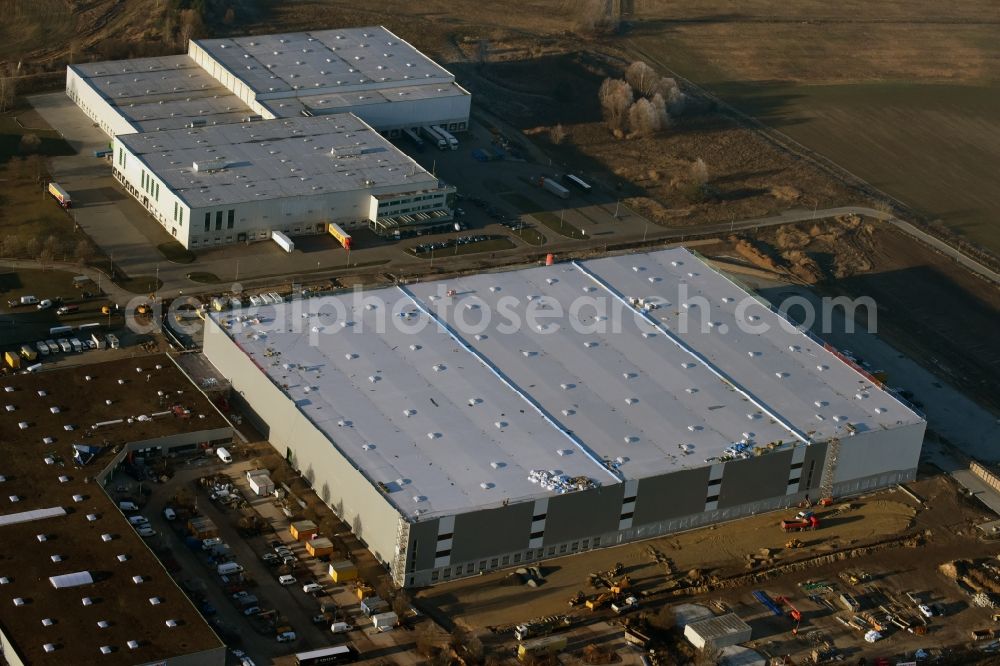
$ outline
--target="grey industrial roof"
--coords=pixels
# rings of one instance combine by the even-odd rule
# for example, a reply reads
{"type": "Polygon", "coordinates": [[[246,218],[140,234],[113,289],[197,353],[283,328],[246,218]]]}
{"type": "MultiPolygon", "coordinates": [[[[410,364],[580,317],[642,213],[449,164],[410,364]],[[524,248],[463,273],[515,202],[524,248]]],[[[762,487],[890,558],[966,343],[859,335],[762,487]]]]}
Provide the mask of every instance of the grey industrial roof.
{"type": "Polygon", "coordinates": [[[381,192],[394,187],[401,193],[437,187],[436,179],[353,114],[334,114],[320,117],[279,119],[118,136],[119,140],[174,192],[192,208],[210,207],[275,198],[311,196],[364,189],[381,192]]]}
{"type": "Polygon", "coordinates": [[[178,55],[127,60],[79,64],[69,66],[103,97],[139,132],[162,130],[184,127],[195,118],[210,125],[238,122],[253,114],[246,104],[205,71],[187,55],[178,55]]]}
{"type": "Polygon", "coordinates": [[[751,629],[747,623],[734,613],[729,613],[724,615],[709,618],[688,624],[686,628],[695,632],[707,641],[723,637],[748,631],[751,629]]]}
{"type": "Polygon", "coordinates": [[[370,478],[402,491],[389,494],[402,511],[414,515],[445,513],[548,494],[528,478],[530,470],[552,470],[572,477],[587,476],[602,484],[752,455],[753,446],[815,440],[920,421],[920,417],[686,250],[672,249],[653,253],[614,257],[365,292],[385,305],[359,303],[347,296],[259,308],[260,321],[225,313],[213,316],[230,327],[230,335],[301,408],[370,478]],[[735,324],[738,311],[748,323],[771,325],[768,335],[743,334],[735,324]],[[628,297],[641,297],[659,305],[644,315],[628,304],[628,297]],[[681,331],[679,316],[691,312],[689,332],[681,331]],[[515,313],[524,325],[512,326],[504,311],[515,313]],[[700,328],[699,311],[707,311],[705,333],[700,328]],[[288,331],[292,320],[302,324],[302,331],[288,331]],[[537,314],[529,324],[528,309],[537,314]]]}
{"type": "Polygon", "coordinates": [[[196,40],[196,44],[261,97],[314,89],[335,89],[346,91],[377,87],[388,87],[434,81],[444,83],[453,81],[452,75],[412,46],[381,26],[232,38],[196,40]]]}

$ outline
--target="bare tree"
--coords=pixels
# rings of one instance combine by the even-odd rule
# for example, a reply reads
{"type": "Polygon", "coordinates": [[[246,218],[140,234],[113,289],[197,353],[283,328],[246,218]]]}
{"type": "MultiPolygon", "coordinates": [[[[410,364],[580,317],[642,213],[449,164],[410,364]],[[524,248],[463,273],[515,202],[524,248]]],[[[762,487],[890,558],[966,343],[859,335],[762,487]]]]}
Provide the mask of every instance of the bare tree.
{"type": "Polygon", "coordinates": [[[437,639],[434,629],[434,623],[428,623],[418,632],[415,643],[415,650],[419,656],[430,657],[434,655],[438,650],[437,639]]]}
{"type": "Polygon", "coordinates": [[[41,145],[41,139],[37,134],[29,133],[24,135],[20,138],[18,149],[20,153],[25,155],[37,153],[41,145]]]}
{"type": "Polygon", "coordinates": [[[399,618],[404,618],[408,615],[411,605],[411,600],[408,594],[405,591],[401,590],[392,598],[392,608],[399,618]]]}
{"type": "Polygon", "coordinates": [[[592,34],[614,32],[618,30],[620,21],[618,16],[614,13],[614,7],[616,3],[612,0],[570,0],[569,5],[576,13],[576,31],[583,34],[592,34]]]}
{"type": "Polygon", "coordinates": [[[13,72],[9,70],[5,70],[0,75],[0,112],[4,112],[13,107],[16,96],[17,81],[13,72]]]}
{"type": "Polygon", "coordinates": [[[555,146],[563,143],[567,136],[567,132],[560,122],[550,129],[550,139],[555,146]]]}
{"type": "Polygon", "coordinates": [[[698,158],[690,167],[690,177],[692,184],[701,187],[707,184],[709,180],[709,173],[707,165],[702,158],[698,158]]]}
{"type": "Polygon", "coordinates": [[[694,662],[696,666],[716,666],[720,663],[722,656],[721,650],[709,644],[707,644],[697,652],[694,662]]]}
{"type": "Polygon", "coordinates": [[[625,79],[636,93],[643,96],[651,96],[657,89],[659,82],[658,74],[653,68],[643,61],[635,61],[628,66],[625,73],[625,79]]]}
{"type": "Polygon", "coordinates": [[[19,236],[12,235],[4,237],[2,246],[4,256],[11,257],[17,257],[22,255],[24,251],[24,246],[23,239],[19,236]]]}
{"type": "Polygon", "coordinates": [[[656,132],[659,126],[656,111],[650,101],[645,98],[641,98],[629,108],[629,127],[631,135],[641,137],[650,136],[656,132]]]}
{"type": "Polygon", "coordinates": [[[659,93],[665,101],[669,113],[676,116],[682,113],[686,104],[686,97],[673,77],[662,77],[655,87],[654,93],[659,93]]]}
{"type": "Polygon", "coordinates": [[[607,78],[601,85],[599,91],[599,99],[605,119],[608,125],[609,129],[623,131],[626,127],[629,109],[633,104],[634,96],[631,86],[623,80],[607,78]]]}
{"type": "Polygon", "coordinates": [[[235,21],[236,16],[235,11],[233,7],[229,7],[226,11],[223,18],[223,23],[228,26],[232,25],[235,21]]]}
{"type": "Polygon", "coordinates": [[[662,131],[670,126],[670,117],[668,112],[666,103],[663,97],[660,93],[655,93],[650,100],[652,106],[654,110],[657,124],[657,130],[662,131]]]}
{"type": "Polygon", "coordinates": [[[205,26],[201,14],[197,11],[193,9],[188,9],[180,11],[180,40],[182,48],[187,49],[189,41],[193,39],[197,39],[205,35],[205,26]]]}
{"type": "Polygon", "coordinates": [[[81,265],[86,263],[88,259],[92,256],[93,252],[92,248],[89,242],[81,238],[76,244],[74,251],[74,255],[75,257],[81,265]]]}

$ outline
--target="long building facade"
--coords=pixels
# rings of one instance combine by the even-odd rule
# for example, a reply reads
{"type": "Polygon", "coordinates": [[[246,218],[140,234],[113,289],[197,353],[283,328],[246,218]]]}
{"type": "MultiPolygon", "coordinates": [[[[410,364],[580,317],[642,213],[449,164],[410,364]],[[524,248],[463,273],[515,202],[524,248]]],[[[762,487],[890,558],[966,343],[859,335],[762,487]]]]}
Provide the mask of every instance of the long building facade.
{"type": "MultiPolygon", "coordinates": [[[[792,506],[831,489],[835,497],[863,493],[915,479],[925,420],[799,330],[770,340],[715,341],[667,333],[575,340],[560,334],[535,353],[527,343],[530,333],[495,347],[499,331],[461,333],[455,315],[444,315],[439,287],[480,294],[555,290],[586,291],[593,283],[624,292],[646,288],[619,272],[624,261],[659,270],[674,263],[694,266],[701,292],[712,302],[723,302],[739,289],[685,251],[672,251],[539,269],[400,288],[417,309],[400,313],[409,320],[424,316],[444,331],[406,340],[389,331],[311,342],[308,334],[264,334],[248,321],[294,321],[292,303],[261,314],[220,314],[206,323],[205,352],[274,446],[289,457],[328,505],[337,507],[402,586],[421,586],[538,560],[612,546],[792,506]],[[788,370],[744,373],[742,357],[765,359],[788,370]],[[671,384],[674,372],[686,388],[638,387],[647,380],[671,384]],[[538,478],[538,470],[573,479],[574,487],[538,478]],[[401,350],[407,364],[394,365],[389,350],[401,350]],[[638,362],[652,349],[663,364],[638,362]],[[612,432],[622,418],[625,445],[612,432]],[[610,366],[640,370],[601,375],[610,366]],[[559,396],[575,392],[571,409],[559,396]],[[461,366],[461,376],[447,377],[453,366],[461,366]],[[703,364],[673,360],[700,357],[703,364]],[[675,412],[675,400],[691,409],[675,412]],[[569,368],[576,374],[559,382],[569,368]]],[[[347,328],[368,327],[370,308],[338,310],[347,328]]]]}

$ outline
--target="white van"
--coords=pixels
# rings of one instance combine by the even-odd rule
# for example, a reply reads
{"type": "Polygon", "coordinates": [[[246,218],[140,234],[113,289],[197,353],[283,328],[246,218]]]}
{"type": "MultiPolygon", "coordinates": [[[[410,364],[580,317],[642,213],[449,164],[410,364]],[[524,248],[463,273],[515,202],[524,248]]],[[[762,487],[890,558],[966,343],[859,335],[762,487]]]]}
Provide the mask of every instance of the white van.
{"type": "Polygon", "coordinates": [[[330,625],[330,631],[333,633],[344,633],[348,632],[352,630],[352,626],[345,622],[336,622],[330,625]]]}
{"type": "Polygon", "coordinates": [[[241,572],[245,569],[241,565],[235,562],[226,562],[217,566],[217,573],[220,575],[229,575],[235,573],[241,572]]]}
{"type": "Polygon", "coordinates": [[[119,507],[121,511],[125,512],[134,511],[138,511],[139,507],[134,503],[130,501],[119,502],[119,507]]]}
{"type": "Polygon", "coordinates": [[[219,447],[216,452],[219,458],[225,463],[232,463],[233,460],[231,455],[225,447],[219,447]]]}

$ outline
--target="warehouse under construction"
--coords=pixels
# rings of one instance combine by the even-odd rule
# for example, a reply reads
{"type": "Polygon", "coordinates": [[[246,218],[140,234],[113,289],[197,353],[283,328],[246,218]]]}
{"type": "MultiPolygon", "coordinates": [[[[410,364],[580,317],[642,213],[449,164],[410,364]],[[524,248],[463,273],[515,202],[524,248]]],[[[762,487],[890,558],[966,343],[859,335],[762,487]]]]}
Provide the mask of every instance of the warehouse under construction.
{"type": "Polygon", "coordinates": [[[423,283],[215,314],[206,323],[205,352],[277,450],[289,459],[328,504],[338,508],[400,585],[419,586],[553,557],[607,547],[800,504],[804,499],[857,494],[914,479],[926,422],[870,376],[686,250],[672,249],[423,283]]]}

